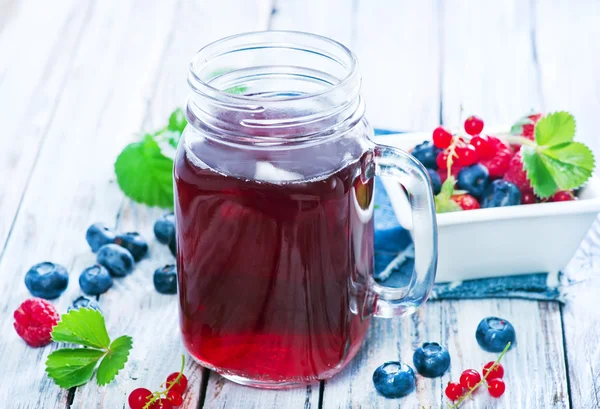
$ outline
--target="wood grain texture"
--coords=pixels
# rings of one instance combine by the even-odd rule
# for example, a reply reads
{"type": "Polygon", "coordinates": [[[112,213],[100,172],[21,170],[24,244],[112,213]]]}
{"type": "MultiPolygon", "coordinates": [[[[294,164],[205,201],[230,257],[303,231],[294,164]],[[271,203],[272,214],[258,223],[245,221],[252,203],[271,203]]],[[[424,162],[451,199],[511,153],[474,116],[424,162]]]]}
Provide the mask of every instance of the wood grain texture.
{"type": "Polygon", "coordinates": [[[600,2],[580,0],[576,1],[560,0],[551,2],[535,1],[534,15],[535,21],[535,38],[541,83],[540,87],[544,100],[544,107],[547,111],[560,110],[567,110],[573,113],[577,120],[577,138],[590,146],[598,156],[600,152],[600,141],[597,130],[600,107],[600,77],[598,73],[600,50],[600,26],[597,22],[600,11],[600,2]]]}
{"type": "MultiPolygon", "coordinates": [[[[65,408],[67,404],[67,391],[59,389],[44,373],[45,358],[57,345],[39,349],[28,348],[13,331],[10,314],[22,301],[30,296],[23,283],[24,274],[32,264],[48,259],[65,265],[70,272],[70,288],[54,303],[60,312],[65,312],[67,307],[80,292],[77,280],[81,270],[95,261],[84,238],[86,226],[96,221],[113,222],[122,202],[122,195],[115,184],[112,165],[118,152],[140,128],[146,109],[149,85],[153,83],[171,23],[172,6],[165,2],[147,5],[140,11],[138,1],[118,1],[87,4],[91,7],[89,19],[85,22],[79,45],[73,55],[73,68],[63,86],[63,90],[22,202],[15,225],[0,264],[0,292],[3,302],[1,325],[4,347],[0,349],[0,362],[6,373],[20,374],[15,383],[2,382],[0,401],[6,402],[10,393],[15,408],[65,408]]],[[[75,408],[103,407],[104,393],[95,392],[83,403],[73,403],[75,408]]],[[[104,305],[106,315],[115,318],[121,299],[104,305]]],[[[127,332],[119,322],[108,318],[111,334],[127,332]]],[[[141,311],[129,310],[122,315],[136,317],[141,311]]],[[[131,294],[122,294],[124,298],[136,298],[131,294]]],[[[118,408],[125,403],[121,394],[118,408]]],[[[142,331],[148,328],[142,325],[137,327],[142,331]]]]}
{"type": "Polygon", "coordinates": [[[475,114],[483,118],[487,125],[502,125],[511,124],[532,109],[542,109],[539,92],[538,69],[536,62],[534,39],[534,20],[529,1],[511,0],[499,2],[482,2],[474,0],[460,2],[442,3],[442,12],[442,99],[443,123],[453,126],[462,126],[459,120],[461,104],[464,109],[463,120],[470,114],[475,114]]]}
{"type": "Polygon", "coordinates": [[[340,374],[325,382],[323,401],[323,409],[342,408],[363,409],[382,408],[420,408],[421,406],[439,408],[442,402],[442,396],[440,392],[448,380],[446,376],[435,379],[425,378],[417,375],[417,391],[401,399],[387,399],[379,395],[373,386],[372,375],[376,368],[385,362],[399,360],[413,367],[412,358],[414,350],[424,342],[432,341],[444,344],[443,333],[443,326],[441,320],[441,303],[430,302],[412,316],[404,319],[376,319],[372,320],[367,339],[358,355],[340,374]]]}
{"type": "Polygon", "coordinates": [[[600,337],[600,311],[595,306],[598,301],[598,295],[600,291],[600,280],[598,276],[598,271],[600,264],[600,223],[598,220],[594,225],[566,271],[571,279],[566,290],[567,294],[567,301],[562,310],[563,328],[568,366],[569,380],[569,388],[572,408],[600,408],[600,349],[597,344],[600,337]]]}
{"type": "Polygon", "coordinates": [[[352,46],[359,59],[363,82],[362,92],[367,106],[367,117],[373,126],[399,130],[421,130],[435,127],[439,122],[440,80],[439,2],[435,0],[409,1],[383,0],[357,0],[355,40],[352,46]]]}
{"type": "Polygon", "coordinates": [[[8,2],[1,5],[0,13],[0,108],[3,130],[0,134],[0,210],[0,256],[3,250],[38,154],[45,138],[59,99],[63,91],[62,87],[73,68],[73,53],[78,49],[82,29],[90,17],[90,4],[69,0],[59,0],[51,4],[32,1],[8,2]]]}

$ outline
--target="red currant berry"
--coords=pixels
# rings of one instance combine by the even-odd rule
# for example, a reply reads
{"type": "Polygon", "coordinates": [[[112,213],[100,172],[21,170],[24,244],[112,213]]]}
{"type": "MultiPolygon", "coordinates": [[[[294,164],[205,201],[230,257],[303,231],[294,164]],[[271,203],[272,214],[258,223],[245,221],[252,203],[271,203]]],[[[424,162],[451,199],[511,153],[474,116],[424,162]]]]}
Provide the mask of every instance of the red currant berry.
{"type": "Polygon", "coordinates": [[[496,153],[497,149],[495,144],[492,144],[488,136],[484,135],[474,135],[470,142],[475,149],[480,159],[488,159],[494,157],[496,153]]]}
{"type": "Polygon", "coordinates": [[[502,379],[493,379],[488,382],[488,390],[491,396],[497,398],[501,396],[505,391],[505,384],[502,379]]]}
{"type": "Polygon", "coordinates": [[[440,126],[433,130],[433,138],[432,136],[434,146],[443,149],[447,148],[451,143],[453,138],[452,134],[443,127],[440,126]]]}
{"type": "Polygon", "coordinates": [[[451,401],[455,401],[459,399],[463,395],[464,389],[462,385],[458,383],[453,382],[449,382],[445,390],[446,395],[451,401]]]}
{"type": "Polygon", "coordinates": [[[476,151],[474,147],[470,145],[465,145],[463,146],[457,146],[455,152],[457,156],[455,159],[455,163],[461,166],[469,166],[475,164],[479,159],[476,151]]]}
{"type": "Polygon", "coordinates": [[[466,389],[471,389],[481,381],[481,377],[480,375],[476,370],[472,369],[466,369],[461,375],[460,380],[460,384],[466,389]]]}
{"type": "Polygon", "coordinates": [[[535,196],[533,192],[531,191],[525,191],[521,192],[521,204],[535,204],[537,201],[535,196]]]}
{"type": "MultiPolygon", "coordinates": [[[[188,383],[188,381],[183,373],[177,384],[173,385],[174,386],[170,389],[182,395],[183,395],[187,387],[188,383]]],[[[167,378],[167,387],[169,387],[175,380],[179,375],[178,371],[175,373],[171,373],[167,378]]]]}
{"type": "Polygon", "coordinates": [[[495,363],[496,362],[488,362],[484,367],[482,371],[483,374],[487,381],[491,380],[492,379],[502,378],[504,375],[504,370],[501,364],[497,364],[497,366],[491,371],[489,375],[487,375],[487,374],[490,369],[495,363]]]}
{"type": "Polygon", "coordinates": [[[164,398],[162,398],[150,405],[150,409],[173,409],[173,406],[171,402],[164,398]]]}
{"type": "Polygon", "coordinates": [[[447,169],[448,152],[444,150],[437,155],[436,159],[436,163],[439,169],[447,169]]]}
{"type": "Polygon", "coordinates": [[[475,135],[479,134],[482,130],[484,126],[484,123],[482,119],[476,116],[472,115],[467,118],[464,123],[465,132],[469,134],[470,135],[475,135]]]}
{"type": "Polygon", "coordinates": [[[551,199],[552,202],[556,202],[571,201],[575,200],[574,194],[570,191],[559,191],[553,195],[551,199]]]}
{"type": "Polygon", "coordinates": [[[137,388],[132,391],[129,395],[128,399],[129,407],[132,409],[142,409],[147,403],[152,395],[152,393],[150,390],[143,388],[137,388]]]}
{"type": "Polygon", "coordinates": [[[183,403],[183,399],[182,395],[177,392],[170,390],[167,395],[167,399],[170,401],[173,406],[177,407],[182,405],[183,403]]]}

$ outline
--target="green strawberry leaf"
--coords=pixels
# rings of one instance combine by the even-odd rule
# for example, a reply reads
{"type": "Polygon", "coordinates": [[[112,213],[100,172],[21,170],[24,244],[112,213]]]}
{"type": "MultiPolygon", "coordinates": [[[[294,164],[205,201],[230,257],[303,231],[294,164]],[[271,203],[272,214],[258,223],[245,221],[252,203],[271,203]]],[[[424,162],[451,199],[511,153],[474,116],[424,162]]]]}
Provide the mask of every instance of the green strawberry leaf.
{"type": "Polygon", "coordinates": [[[97,362],[104,356],[105,352],[101,350],[86,348],[64,348],[55,351],[50,354],[46,361],[46,371],[50,377],[54,380],[57,385],[63,388],[70,388],[76,386],[82,385],[91,379],[97,362]]]}
{"type": "Polygon", "coordinates": [[[536,194],[543,198],[550,197],[559,190],[569,190],[579,187],[591,177],[596,163],[592,152],[586,145],[576,142],[569,142],[548,147],[522,147],[521,152],[523,159],[524,168],[536,194]]]}
{"type": "Polygon", "coordinates": [[[462,209],[458,203],[454,202],[451,198],[455,191],[455,179],[452,175],[442,184],[441,188],[440,193],[434,197],[434,201],[437,213],[443,213],[448,212],[461,211],[462,209]]]}
{"type": "Polygon", "coordinates": [[[109,349],[105,356],[102,360],[98,368],[96,377],[98,385],[102,386],[110,383],[124,366],[128,359],[130,351],[132,347],[132,338],[128,336],[121,336],[113,341],[110,345],[109,349]]]}
{"type": "Polygon", "coordinates": [[[106,328],[104,318],[99,311],[89,308],[81,308],[72,310],[66,314],[62,314],[60,322],[53,328],[51,335],[53,340],[57,342],[63,342],[79,344],[85,346],[95,348],[108,348],[110,344],[110,340],[106,328]]]}
{"type": "Polygon", "coordinates": [[[180,134],[182,133],[187,124],[187,121],[184,113],[181,108],[177,108],[170,116],[169,119],[167,129],[171,131],[177,132],[180,134]]]}
{"type": "Polygon", "coordinates": [[[152,206],[158,206],[164,208],[173,208],[173,182],[172,178],[173,160],[163,155],[159,145],[152,135],[146,134],[142,141],[129,144],[118,157],[115,163],[115,171],[120,188],[126,195],[135,201],[152,206]]]}
{"type": "Polygon", "coordinates": [[[573,141],[576,125],[574,117],[568,112],[561,111],[549,114],[541,118],[537,123],[535,129],[535,141],[538,146],[552,146],[573,141]]]}

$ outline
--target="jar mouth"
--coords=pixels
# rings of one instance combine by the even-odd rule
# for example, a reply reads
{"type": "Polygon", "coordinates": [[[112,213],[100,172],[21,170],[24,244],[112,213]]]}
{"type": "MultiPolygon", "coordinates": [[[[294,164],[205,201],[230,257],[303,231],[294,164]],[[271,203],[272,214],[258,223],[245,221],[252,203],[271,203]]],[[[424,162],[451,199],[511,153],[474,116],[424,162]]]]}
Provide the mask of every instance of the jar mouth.
{"type": "MultiPolygon", "coordinates": [[[[268,97],[280,101],[294,101],[318,98],[324,94],[334,92],[338,89],[343,89],[353,82],[360,81],[357,58],[352,51],[342,44],[326,37],[310,33],[295,31],[282,31],[272,30],[268,31],[242,33],[223,38],[207,45],[200,49],[190,63],[189,70],[188,83],[194,92],[216,99],[244,104],[255,102],[263,103],[267,98],[263,95],[248,95],[242,90],[246,87],[235,85],[226,87],[222,85],[225,81],[217,81],[221,77],[240,69],[224,61],[220,65],[217,61],[235,53],[263,51],[267,50],[276,51],[290,50],[297,52],[303,52],[329,61],[345,72],[343,76],[330,76],[328,85],[326,80],[320,81],[326,85],[323,89],[300,93],[291,91],[283,92],[278,95],[268,97]]],[[[285,70],[285,66],[281,64],[273,65],[285,70]]],[[[265,68],[265,64],[253,68],[258,69],[265,68]]],[[[294,67],[286,67],[288,71],[294,67]]]]}
{"type": "Polygon", "coordinates": [[[356,57],[348,48],[333,40],[309,33],[286,31],[265,31],[234,35],[208,45],[199,51],[190,64],[188,82],[192,90],[188,100],[186,113],[189,123],[209,136],[237,144],[261,144],[270,146],[318,139],[316,137],[342,133],[356,124],[362,117],[364,106],[360,97],[360,79],[356,57]]]}

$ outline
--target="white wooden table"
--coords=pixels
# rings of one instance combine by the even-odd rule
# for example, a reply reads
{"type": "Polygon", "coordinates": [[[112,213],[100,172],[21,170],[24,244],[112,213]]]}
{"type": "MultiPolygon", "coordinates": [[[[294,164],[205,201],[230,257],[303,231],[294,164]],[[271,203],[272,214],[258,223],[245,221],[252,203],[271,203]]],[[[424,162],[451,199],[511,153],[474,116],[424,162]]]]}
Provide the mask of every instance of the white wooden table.
{"type": "MultiPolygon", "coordinates": [[[[165,121],[170,111],[185,102],[187,63],[197,49],[212,40],[238,32],[269,29],[289,29],[316,32],[341,41],[358,53],[369,117],[374,126],[405,130],[427,130],[441,123],[457,125],[461,103],[467,113],[478,113],[491,125],[509,122],[535,107],[547,111],[565,108],[576,115],[579,137],[599,152],[600,77],[597,73],[600,53],[600,2],[589,0],[508,0],[502,1],[452,0],[176,0],[7,0],[0,5],[0,409],[124,408],[129,391],[137,387],[157,388],[167,374],[177,370],[183,349],[179,339],[176,297],[157,294],[152,287],[152,270],[172,259],[167,248],[151,240],[151,257],[140,263],[135,272],[99,298],[112,334],[132,334],[135,345],[129,362],[113,384],[100,388],[92,383],[69,391],[60,389],[44,375],[44,359],[57,346],[29,349],[12,329],[12,312],[29,295],[22,281],[26,270],[34,263],[49,259],[67,266],[72,274],[69,289],[55,304],[63,312],[80,291],[76,281],[80,271],[95,260],[83,238],[87,225],[101,220],[122,230],[137,230],[151,239],[153,222],[161,212],[125,200],[116,185],[111,165],[121,148],[142,131],[154,129],[165,121]]],[[[507,394],[494,403],[483,394],[465,408],[600,408],[600,310],[597,306],[600,235],[593,232],[569,268],[583,283],[571,287],[568,304],[519,300],[471,300],[431,302],[408,320],[375,320],[363,350],[342,374],[323,383],[292,391],[260,391],[237,386],[188,361],[186,373],[191,381],[184,408],[439,408],[444,402],[443,386],[467,368],[479,368],[493,356],[476,347],[474,331],[479,319],[492,314],[510,319],[517,328],[518,346],[505,357],[507,394]],[[423,341],[437,341],[449,347],[453,361],[451,371],[440,379],[418,379],[416,392],[402,400],[387,400],[376,395],[370,379],[374,369],[388,359],[411,361],[413,349],[423,341]]]]}

